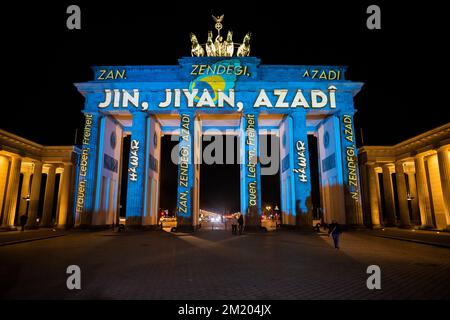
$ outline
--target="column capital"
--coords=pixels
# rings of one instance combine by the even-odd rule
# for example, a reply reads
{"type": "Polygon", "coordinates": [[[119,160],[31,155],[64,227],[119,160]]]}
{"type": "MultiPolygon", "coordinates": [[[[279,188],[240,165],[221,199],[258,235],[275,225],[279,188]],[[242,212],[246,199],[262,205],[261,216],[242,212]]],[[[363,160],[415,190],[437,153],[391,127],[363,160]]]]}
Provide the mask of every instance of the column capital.
{"type": "Polygon", "coordinates": [[[343,109],[345,110],[340,110],[334,114],[340,117],[345,115],[347,116],[351,116],[353,117],[355,115],[356,111],[355,109],[343,109]]]}
{"type": "Polygon", "coordinates": [[[252,111],[242,111],[241,114],[241,118],[247,116],[245,115],[251,114],[255,115],[257,118],[260,114],[260,112],[259,111],[255,111],[251,110],[252,111]]]}
{"type": "Polygon", "coordinates": [[[412,155],[414,158],[414,160],[422,160],[422,162],[425,157],[427,155],[424,153],[414,153],[416,154],[412,155]]]}
{"type": "Polygon", "coordinates": [[[391,169],[395,167],[396,164],[394,163],[385,163],[381,165],[383,168],[387,168],[391,169]]]}
{"type": "Polygon", "coordinates": [[[396,173],[404,173],[404,162],[402,161],[396,161],[395,164],[395,169],[396,173]]]}
{"type": "Polygon", "coordinates": [[[96,111],[89,110],[85,110],[81,112],[85,115],[97,116],[96,117],[102,116],[102,114],[100,112],[96,111]]]}
{"type": "Polygon", "coordinates": [[[381,165],[374,161],[369,161],[365,163],[366,166],[367,164],[367,166],[375,168],[380,166],[381,165]]]}
{"type": "Polygon", "coordinates": [[[387,173],[391,174],[396,172],[396,165],[393,163],[386,163],[381,166],[382,170],[383,173],[387,174],[387,173]]]}
{"type": "Polygon", "coordinates": [[[446,145],[438,146],[436,149],[437,152],[442,152],[450,150],[450,145],[448,144],[446,145]]]}
{"type": "MultiPolygon", "coordinates": [[[[133,118],[136,117],[147,117],[150,115],[146,112],[141,110],[131,110],[129,111],[133,118]]],[[[184,112],[180,112],[180,114],[182,113],[184,112]]]]}
{"type": "Polygon", "coordinates": [[[11,158],[11,160],[22,160],[22,156],[19,154],[11,153],[9,152],[7,156],[11,158]]]}
{"type": "Polygon", "coordinates": [[[294,110],[289,112],[288,115],[293,118],[306,118],[306,111],[303,109],[299,110],[294,110]]]}
{"type": "Polygon", "coordinates": [[[56,168],[56,165],[53,163],[49,163],[43,162],[43,167],[50,168],[56,168]]]}

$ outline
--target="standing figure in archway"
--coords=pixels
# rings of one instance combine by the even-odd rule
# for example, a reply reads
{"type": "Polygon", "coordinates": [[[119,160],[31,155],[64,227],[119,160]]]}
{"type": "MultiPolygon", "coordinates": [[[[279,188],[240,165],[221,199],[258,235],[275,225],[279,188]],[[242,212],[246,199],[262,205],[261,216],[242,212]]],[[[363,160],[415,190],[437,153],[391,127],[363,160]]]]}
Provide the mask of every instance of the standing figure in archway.
{"type": "Polygon", "coordinates": [[[242,235],[244,222],[244,218],[242,214],[240,213],[239,212],[238,223],[239,235],[242,235]]]}
{"type": "Polygon", "coordinates": [[[335,249],[339,249],[340,237],[341,233],[342,233],[340,225],[338,224],[336,220],[332,220],[332,222],[329,226],[329,235],[331,235],[333,239],[335,249]]]}
{"type": "Polygon", "coordinates": [[[236,213],[232,215],[232,234],[235,235],[237,234],[237,230],[238,224],[237,214],[236,213]]]}

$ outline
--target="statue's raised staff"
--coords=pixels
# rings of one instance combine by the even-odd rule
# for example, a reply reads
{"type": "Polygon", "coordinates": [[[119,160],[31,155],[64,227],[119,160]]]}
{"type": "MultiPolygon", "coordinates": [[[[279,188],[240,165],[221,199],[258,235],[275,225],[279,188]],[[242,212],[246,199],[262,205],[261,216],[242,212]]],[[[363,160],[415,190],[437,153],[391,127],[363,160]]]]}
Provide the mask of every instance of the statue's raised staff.
{"type": "Polygon", "coordinates": [[[222,22],[225,15],[217,16],[212,15],[215,22],[215,29],[217,30],[217,34],[214,40],[212,31],[208,32],[207,40],[205,44],[200,44],[195,35],[191,32],[191,40],[192,44],[191,53],[192,56],[201,57],[205,55],[205,51],[208,57],[232,57],[234,53],[238,56],[249,56],[250,52],[250,42],[251,34],[247,33],[242,44],[233,42],[233,31],[229,30],[225,39],[225,41],[220,33],[223,27],[222,22]]]}

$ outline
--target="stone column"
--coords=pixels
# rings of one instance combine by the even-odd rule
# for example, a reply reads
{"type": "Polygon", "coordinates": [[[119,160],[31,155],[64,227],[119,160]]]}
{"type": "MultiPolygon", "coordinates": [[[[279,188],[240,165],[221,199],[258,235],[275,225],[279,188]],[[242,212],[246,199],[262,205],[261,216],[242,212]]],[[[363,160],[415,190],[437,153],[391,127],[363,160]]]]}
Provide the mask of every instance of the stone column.
{"type": "Polygon", "coordinates": [[[394,198],[394,193],[391,172],[392,164],[387,164],[382,166],[383,176],[383,180],[384,194],[386,209],[386,215],[387,219],[386,224],[388,226],[396,226],[396,214],[394,198]]]}
{"type": "Polygon", "coordinates": [[[293,143],[292,150],[294,157],[293,176],[294,174],[294,184],[295,212],[297,225],[310,225],[312,218],[311,182],[310,169],[310,164],[307,133],[306,120],[306,113],[298,111],[290,114],[292,121],[293,128],[290,141],[293,143]]]}
{"type": "Polygon", "coordinates": [[[6,196],[6,192],[8,179],[9,167],[9,158],[5,156],[1,155],[0,156],[0,226],[3,225],[4,218],[5,214],[3,210],[3,206],[6,196]]]}
{"type": "Polygon", "coordinates": [[[27,223],[27,228],[33,228],[37,227],[37,221],[36,221],[38,214],[39,202],[41,186],[42,170],[42,162],[38,161],[34,163],[33,176],[31,187],[29,210],[29,217],[27,223]]]}
{"type": "Polygon", "coordinates": [[[396,173],[396,180],[399,209],[400,221],[401,227],[407,228],[410,227],[410,220],[409,215],[407,194],[406,179],[402,162],[397,162],[395,167],[396,173]]]}
{"type": "Polygon", "coordinates": [[[437,150],[437,154],[439,167],[440,177],[443,195],[443,204],[445,213],[446,221],[446,229],[450,229],[450,157],[449,152],[450,144],[442,147],[437,150]]]}
{"type": "Polygon", "coordinates": [[[57,220],[57,228],[65,228],[67,223],[68,214],[70,213],[70,191],[71,187],[72,167],[72,163],[64,163],[64,170],[61,176],[62,176],[60,186],[61,193],[58,211],[57,220]]]}
{"type": "Polygon", "coordinates": [[[2,227],[10,229],[15,229],[14,224],[17,202],[17,197],[19,190],[20,172],[22,160],[20,157],[13,156],[11,162],[9,174],[8,183],[4,205],[4,216],[2,224],[2,227]]]}
{"type": "Polygon", "coordinates": [[[340,137],[335,139],[339,140],[342,151],[342,160],[344,191],[344,195],[346,224],[356,226],[363,224],[362,206],[361,199],[360,177],[358,167],[358,151],[356,145],[356,140],[353,119],[354,111],[348,111],[339,115],[340,129],[340,137]]]}
{"type": "Polygon", "coordinates": [[[240,138],[240,148],[241,156],[240,167],[241,195],[240,200],[241,212],[245,217],[245,223],[246,227],[254,228],[260,226],[261,204],[260,188],[261,188],[259,177],[260,177],[259,148],[259,140],[258,134],[259,130],[258,121],[258,113],[246,113],[241,117],[240,138]]]}
{"type": "Polygon", "coordinates": [[[146,176],[145,178],[146,148],[146,136],[147,114],[143,112],[133,112],[133,119],[129,162],[128,175],[127,194],[126,217],[126,226],[132,228],[142,226],[142,217],[144,210],[145,184],[146,176]]]}
{"type": "Polygon", "coordinates": [[[94,112],[85,112],[85,120],[82,141],[82,148],[77,175],[78,184],[75,190],[77,191],[76,202],[76,213],[79,218],[79,227],[83,228],[91,225],[93,219],[95,195],[97,172],[97,164],[99,148],[98,143],[99,137],[99,124],[101,117],[100,115],[94,112]]]}
{"type": "Polygon", "coordinates": [[[416,172],[418,193],[420,213],[422,226],[424,228],[434,228],[433,224],[431,208],[429,191],[428,182],[426,174],[426,170],[424,160],[424,155],[417,155],[414,160],[415,162],[415,166],[416,172]]]}
{"type": "Polygon", "coordinates": [[[375,164],[367,164],[367,170],[369,181],[368,180],[369,186],[369,191],[371,216],[372,228],[376,228],[380,227],[380,204],[378,194],[377,177],[377,173],[375,168],[375,164]]]}
{"type": "Polygon", "coordinates": [[[410,202],[411,202],[412,216],[414,223],[418,222],[420,218],[420,214],[419,210],[418,199],[415,173],[413,172],[407,172],[408,176],[409,194],[411,199],[410,202]]]}
{"type": "Polygon", "coordinates": [[[51,225],[52,214],[54,198],[55,181],[56,171],[56,167],[53,165],[48,165],[48,170],[46,182],[44,200],[42,218],[40,226],[45,227],[50,227],[51,225]]]}
{"type": "Polygon", "coordinates": [[[19,209],[18,213],[20,218],[21,215],[26,213],[27,202],[28,202],[25,198],[26,198],[30,196],[30,190],[31,172],[31,168],[27,167],[26,171],[23,172],[22,187],[21,186],[19,205],[19,209]]]}
{"type": "Polygon", "coordinates": [[[195,139],[194,135],[195,117],[193,111],[188,113],[182,113],[180,121],[180,131],[178,149],[178,169],[177,192],[177,208],[178,230],[183,231],[190,232],[194,230],[194,223],[193,219],[194,207],[194,186],[195,182],[194,165],[194,145],[195,139]]]}

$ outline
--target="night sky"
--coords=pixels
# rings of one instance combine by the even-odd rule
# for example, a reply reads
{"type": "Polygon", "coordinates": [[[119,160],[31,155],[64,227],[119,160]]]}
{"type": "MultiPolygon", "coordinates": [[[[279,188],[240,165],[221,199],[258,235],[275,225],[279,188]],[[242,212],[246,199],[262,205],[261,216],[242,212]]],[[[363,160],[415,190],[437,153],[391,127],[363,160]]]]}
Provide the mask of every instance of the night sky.
{"type": "MultiPolygon", "coordinates": [[[[134,2],[129,0],[115,3],[111,1],[104,2],[64,1],[28,4],[16,2],[3,10],[2,32],[3,78],[9,83],[3,94],[0,128],[20,135],[37,142],[50,145],[68,145],[74,143],[76,129],[81,128],[83,99],[72,83],[93,79],[90,65],[174,65],[180,57],[190,55],[189,31],[203,39],[214,26],[211,16],[225,14],[224,30],[233,29],[235,41],[240,41],[247,31],[252,31],[251,54],[260,58],[262,64],[297,64],[348,65],[347,79],[364,82],[365,86],[355,100],[357,111],[355,125],[362,129],[364,145],[393,144],[448,122],[450,117],[446,106],[436,106],[433,101],[435,81],[431,73],[440,67],[438,63],[439,47],[445,40],[438,35],[443,29],[444,20],[435,17],[440,8],[415,5],[408,2],[395,5],[377,1],[363,1],[357,4],[317,1],[296,1],[295,7],[290,2],[274,1],[270,3],[259,1],[234,3],[229,1],[211,2],[186,1],[181,5],[164,1],[155,6],[154,1],[134,2]],[[66,7],[71,4],[78,4],[82,11],[82,30],[68,30],[66,26],[66,7]],[[367,30],[366,25],[366,7],[371,4],[378,4],[381,8],[382,30],[367,30]]],[[[220,170],[202,168],[206,173],[202,181],[212,186],[220,177],[235,176],[233,166],[221,166],[220,170]]],[[[231,191],[220,195],[224,202],[234,206],[236,197],[231,191]]],[[[224,190],[234,190],[239,177],[225,180],[224,190]]],[[[361,131],[357,130],[358,142],[361,146],[361,131]]]]}

